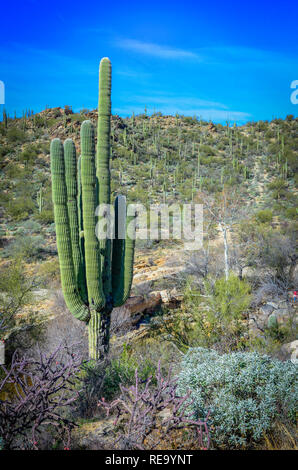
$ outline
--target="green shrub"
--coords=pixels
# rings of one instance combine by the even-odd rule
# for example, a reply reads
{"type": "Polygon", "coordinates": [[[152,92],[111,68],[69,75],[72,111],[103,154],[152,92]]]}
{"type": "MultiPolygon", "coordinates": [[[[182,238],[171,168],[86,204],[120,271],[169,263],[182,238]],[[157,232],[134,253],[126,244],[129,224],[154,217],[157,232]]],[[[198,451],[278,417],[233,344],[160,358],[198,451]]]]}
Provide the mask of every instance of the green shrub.
{"type": "Polygon", "coordinates": [[[214,304],[214,308],[219,309],[222,317],[225,317],[230,320],[242,318],[243,313],[246,313],[250,303],[250,286],[245,280],[241,280],[235,275],[231,274],[228,279],[222,278],[216,281],[214,287],[214,298],[211,298],[211,302],[214,304]]]}
{"type": "Polygon", "coordinates": [[[4,171],[7,179],[16,179],[23,176],[24,172],[24,170],[17,164],[11,161],[4,167],[4,171]]]}
{"type": "Polygon", "coordinates": [[[54,215],[52,207],[51,209],[44,209],[40,214],[39,212],[34,215],[34,218],[43,224],[50,224],[54,222],[54,215]]]}
{"type": "Polygon", "coordinates": [[[132,353],[131,348],[124,344],[122,352],[119,357],[115,357],[103,366],[102,362],[97,363],[92,360],[83,365],[81,378],[82,382],[81,392],[79,394],[79,398],[76,403],[77,407],[76,412],[82,418],[93,418],[98,409],[98,401],[103,398],[108,401],[116,396],[120,391],[120,385],[129,386],[135,383],[135,369],[138,368],[139,376],[144,382],[149,376],[154,375],[156,367],[150,360],[142,358],[138,358],[132,353]]]}
{"type": "Polygon", "coordinates": [[[0,122],[0,135],[2,136],[6,135],[7,131],[5,127],[5,123],[4,122],[0,122]]]}
{"type": "Polygon", "coordinates": [[[35,207],[33,200],[28,196],[20,196],[15,199],[9,200],[6,206],[5,207],[6,213],[10,216],[15,220],[22,220],[27,219],[30,213],[32,213],[35,207]]]}
{"type": "Polygon", "coordinates": [[[189,388],[194,401],[192,408],[195,417],[206,415],[208,410],[210,410],[209,428],[213,442],[218,446],[226,446],[237,448],[247,446],[260,440],[265,432],[272,428],[275,418],[282,418],[294,421],[297,410],[298,391],[297,386],[297,367],[289,361],[282,362],[254,352],[237,352],[220,355],[214,351],[201,348],[193,348],[183,357],[179,379],[179,392],[182,396],[189,388]]]}
{"type": "Polygon", "coordinates": [[[199,149],[200,153],[205,154],[207,156],[215,156],[216,154],[217,153],[215,149],[207,145],[202,144],[202,145],[199,146],[199,149]]]}
{"type": "Polygon", "coordinates": [[[38,274],[42,281],[48,286],[50,280],[51,281],[58,281],[60,278],[60,271],[58,258],[53,258],[55,259],[48,260],[42,263],[38,271],[38,274]]]}
{"type": "MultiPolygon", "coordinates": [[[[49,119],[48,119],[47,123],[47,127],[50,128],[56,124],[57,122],[56,118],[54,117],[49,119]]],[[[60,117],[60,112],[59,115],[60,117]]]]}
{"type": "Polygon", "coordinates": [[[11,127],[7,132],[7,138],[10,143],[22,143],[26,141],[26,136],[25,132],[20,129],[16,127],[11,127]]]}
{"type": "Polygon", "coordinates": [[[28,164],[33,164],[36,159],[37,155],[37,151],[36,148],[32,147],[27,147],[19,156],[19,160],[21,163],[28,164]]]}
{"type": "Polygon", "coordinates": [[[188,280],[184,294],[184,300],[181,308],[169,312],[163,311],[161,315],[154,318],[151,323],[152,332],[175,344],[181,352],[186,352],[188,348],[197,346],[210,347],[215,347],[219,350],[225,351],[233,349],[242,349],[247,343],[247,326],[243,318],[249,307],[251,299],[250,286],[245,280],[240,281],[237,276],[231,275],[227,282],[224,278],[216,280],[214,284],[207,279],[204,280],[202,289],[197,287],[192,281],[188,280]]]}
{"type": "Polygon", "coordinates": [[[55,223],[53,222],[44,229],[46,233],[51,234],[55,234],[55,223]]]}
{"type": "Polygon", "coordinates": [[[17,228],[15,234],[17,237],[21,236],[25,236],[35,234],[39,234],[41,230],[41,225],[33,220],[29,219],[25,221],[20,223],[17,228]]]}
{"type": "Polygon", "coordinates": [[[258,222],[263,223],[271,223],[273,218],[273,214],[272,213],[269,209],[259,211],[256,215],[256,219],[257,217],[258,222]]]}
{"type": "Polygon", "coordinates": [[[33,123],[34,121],[34,126],[38,128],[44,127],[46,124],[46,118],[43,117],[39,115],[35,115],[34,118],[33,123]]]}
{"type": "Polygon", "coordinates": [[[143,380],[146,380],[150,375],[154,374],[156,367],[155,365],[145,358],[141,360],[132,352],[131,348],[124,344],[123,350],[119,357],[111,360],[110,365],[106,368],[106,372],[102,391],[102,395],[108,400],[114,397],[119,392],[120,388],[119,389],[120,384],[127,386],[132,385],[135,381],[135,369],[138,368],[139,377],[143,380]]]}
{"type": "Polygon", "coordinates": [[[2,253],[4,257],[21,258],[25,260],[31,260],[38,257],[44,249],[45,245],[45,239],[40,235],[33,236],[29,235],[25,236],[19,234],[8,246],[2,253]]]}
{"type": "Polygon", "coordinates": [[[20,347],[20,345],[25,346],[21,332],[24,325],[24,331],[27,331],[32,340],[40,331],[36,321],[36,315],[31,310],[31,306],[33,306],[35,301],[33,291],[38,286],[35,278],[26,274],[23,261],[19,259],[8,263],[3,264],[0,268],[0,338],[5,336],[9,339],[7,353],[12,352],[13,346],[20,347]],[[23,312],[26,307],[26,315],[18,316],[23,312]],[[17,331],[12,333],[17,324],[17,331]]]}
{"type": "Polygon", "coordinates": [[[188,116],[182,118],[182,122],[186,123],[184,124],[193,125],[198,124],[198,121],[196,117],[192,117],[188,116]]]}
{"type": "Polygon", "coordinates": [[[291,219],[296,219],[297,217],[297,208],[293,207],[289,208],[287,208],[285,212],[285,214],[286,218],[291,219]]]}
{"type": "Polygon", "coordinates": [[[0,161],[3,160],[4,157],[11,152],[12,152],[13,148],[13,147],[6,145],[0,147],[0,161]]]}
{"type": "Polygon", "coordinates": [[[272,191],[272,195],[274,199],[279,199],[285,196],[287,188],[288,187],[287,182],[280,178],[276,178],[275,180],[268,184],[268,189],[272,191]]]}

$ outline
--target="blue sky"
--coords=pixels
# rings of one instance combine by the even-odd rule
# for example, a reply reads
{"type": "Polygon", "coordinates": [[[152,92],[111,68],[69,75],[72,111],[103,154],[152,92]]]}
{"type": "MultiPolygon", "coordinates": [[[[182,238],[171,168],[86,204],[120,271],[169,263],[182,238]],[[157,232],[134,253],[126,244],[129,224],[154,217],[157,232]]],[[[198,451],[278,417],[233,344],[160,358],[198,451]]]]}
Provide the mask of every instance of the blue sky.
{"type": "Polygon", "coordinates": [[[101,57],[107,56],[111,59],[113,70],[112,93],[112,111],[123,116],[143,112],[145,105],[149,113],[160,111],[164,114],[176,114],[195,115],[218,122],[236,121],[240,124],[250,120],[269,119],[293,114],[297,116],[298,105],[291,104],[291,82],[298,79],[297,2],[285,0],[281,2],[257,1],[175,1],[152,0],[148,2],[122,0],[77,2],[73,0],[44,2],[37,0],[25,0],[2,3],[1,9],[0,78],[5,84],[5,105],[10,114],[21,114],[23,109],[29,108],[37,112],[48,107],[71,105],[75,111],[84,107],[92,109],[97,106],[98,66],[101,57]]]}

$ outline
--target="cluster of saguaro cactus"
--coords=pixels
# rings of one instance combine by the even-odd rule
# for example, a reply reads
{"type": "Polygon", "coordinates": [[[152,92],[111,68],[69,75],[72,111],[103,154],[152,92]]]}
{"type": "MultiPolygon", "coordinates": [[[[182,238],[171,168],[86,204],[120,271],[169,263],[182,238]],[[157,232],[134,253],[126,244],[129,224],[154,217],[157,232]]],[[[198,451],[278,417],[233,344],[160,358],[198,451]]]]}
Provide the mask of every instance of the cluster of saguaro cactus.
{"type": "Polygon", "coordinates": [[[74,316],[88,324],[89,338],[89,357],[96,360],[103,358],[108,351],[109,339],[110,315],[113,307],[122,305],[126,300],[130,291],[133,273],[134,239],[132,233],[135,227],[135,216],[126,216],[126,205],[124,196],[117,196],[114,203],[115,217],[114,238],[105,237],[96,232],[96,226],[110,215],[107,210],[98,216],[96,210],[98,206],[110,204],[110,128],[111,106],[111,63],[107,57],[100,61],[97,148],[95,153],[95,142],[94,129],[91,121],[84,121],[81,127],[81,155],[77,162],[75,145],[71,139],[67,139],[62,146],[60,139],[54,139],[51,143],[51,156],[52,190],[59,260],[63,293],[67,306],[74,316]],[[124,229],[130,225],[130,233],[124,229]]]}

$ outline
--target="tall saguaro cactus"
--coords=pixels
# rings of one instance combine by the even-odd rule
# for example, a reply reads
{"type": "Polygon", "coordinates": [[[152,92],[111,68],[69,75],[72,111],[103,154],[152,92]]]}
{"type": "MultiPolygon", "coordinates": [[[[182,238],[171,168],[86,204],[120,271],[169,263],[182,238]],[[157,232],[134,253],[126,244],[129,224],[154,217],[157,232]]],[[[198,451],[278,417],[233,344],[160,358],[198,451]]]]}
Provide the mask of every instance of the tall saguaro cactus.
{"type": "Polygon", "coordinates": [[[77,162],[75,145],[71,139],[67,139],[63,146],[59,138],[51,141],[51,159],[52,187],[57,243],[63,293],[68,308],[76,318],[88,323],[89,339],[89,354],[91,359],[101,359],[108,352],[110,317],[113,307],[122,305],[129,296],[133,273],[134,242],[135,216],[126,216],[126,202],[122,195],[117,196],[114,203],[115,217],[114,239],[96,232],[97,226],[109,216],[109,211],[101,211],[97,218],[97,207],[107,207],[110,203],[110,169],[109,165],[110,151],[111,85],[111,64],[108,58],[103,58],[100,63],[99,78],[98,128],[97,137],[97,151],[95,151],[95,140],[94,129],[91,121],[84,121],[81,127],[81,155],[77,162]]]}

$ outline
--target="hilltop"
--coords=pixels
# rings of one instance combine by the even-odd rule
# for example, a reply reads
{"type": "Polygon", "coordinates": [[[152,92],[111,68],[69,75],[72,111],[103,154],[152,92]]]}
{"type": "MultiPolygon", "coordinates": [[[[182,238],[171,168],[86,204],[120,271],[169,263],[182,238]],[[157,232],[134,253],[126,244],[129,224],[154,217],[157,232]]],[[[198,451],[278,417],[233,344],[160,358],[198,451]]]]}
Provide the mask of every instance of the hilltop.
{"type": "MultiPolygon", "coordinates": [[[[240,127],[216,124],[182,116],[165,116],[158,113],[148,116],[144,114],[123,119],[118,116],[112,116],[112,162],[111,167],[114,193],[120,189],[131,200],[147,203],[165,200],[170,203],[175,201],[188,202],[194,199],[198,191],[202,190],[212,194],[221,191],[223,187],[240,189],[243,196],[257,209],[267,209],[272,211],[272,215],[285,223],[294,219],[297,185],[297,120],[289,115],[286,120],[276,119],[270,122],[252,122],[240,127]]],[[[49,168],[49,146],[51,138],[58,137],[63,140],[72,137],[79,153],[80,126],[83,120],[89,119],[95,123],[97,119],[96,111],[73,113],[69,107],[46,110],[38,114],[20,119],[6,119],[0,125],[0,151],[2,224],[32,218],[47,223],[52,223],[49,168]],[[43,207],[39,210],[38,195],[41,188],[43,207]],[[29,177],[31,185],[27,185],[29,177]]]]}

